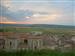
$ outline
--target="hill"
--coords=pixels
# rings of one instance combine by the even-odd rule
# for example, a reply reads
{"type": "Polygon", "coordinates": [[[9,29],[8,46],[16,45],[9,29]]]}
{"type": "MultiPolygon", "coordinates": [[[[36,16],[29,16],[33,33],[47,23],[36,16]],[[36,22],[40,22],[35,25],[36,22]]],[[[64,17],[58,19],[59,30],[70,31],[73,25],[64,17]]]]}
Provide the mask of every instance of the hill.
{"type": "Polygon", "coordinates": [[[75,26],[71,26],[59,25],[55,25],[43,24],[0,24],[1,29],[3,27],[33,27],[37,28],[35,27],[40,28],[66,28],[75,29],[75,26]]]}

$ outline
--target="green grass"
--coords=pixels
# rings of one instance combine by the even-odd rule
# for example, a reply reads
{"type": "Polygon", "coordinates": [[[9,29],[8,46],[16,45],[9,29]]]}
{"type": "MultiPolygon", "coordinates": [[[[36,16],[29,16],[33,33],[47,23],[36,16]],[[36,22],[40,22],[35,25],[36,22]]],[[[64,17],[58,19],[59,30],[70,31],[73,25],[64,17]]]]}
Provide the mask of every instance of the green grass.
{"type": "Polygon", "coordinates": [[[63,34],[75,34],[75,29],[63,29],[59,28],[61,29],[53,28],[36,28],[32,27],[28,28],[16,28],[6,27],[8,28],[4,28],[0,29],[0,32],[29,32],[36,31],[40,31],[44,33],[45,34],[50,34],[48,33],[56,34],[60,34],[58,35],[63,34]]]}
{"type": "Polygon", "coordinates": [[[42,50],[38,51],[40,50],[32,51],[33,50],[28,51],[25,50],[23,51],[10,52],[3,52],[5,51],[1,52],[0,51],[0,56],[75,56],[75,52],[74,51],[72,52],[73,51],[69,52],[62,52],[50,50],[42,50]]]}

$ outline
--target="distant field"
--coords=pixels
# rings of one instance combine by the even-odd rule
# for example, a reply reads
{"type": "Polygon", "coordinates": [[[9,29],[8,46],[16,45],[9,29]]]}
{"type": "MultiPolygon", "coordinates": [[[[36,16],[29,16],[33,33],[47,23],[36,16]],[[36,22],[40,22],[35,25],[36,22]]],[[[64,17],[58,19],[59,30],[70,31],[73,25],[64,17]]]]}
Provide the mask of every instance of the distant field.
{"type": "Polygon", "coordinates": [[[75,56],[75,51],[66,52],[62,52],[49,50],[42,50],[38,51],[40,50],[30,51],[28,51],[24,50],[26,51],[22,51],[12,52],[3,52],[5,51],[1,52],[0,51],[0,56],[75,56]]]}
{"type": "Polygon", "coordinates": [[[0,24],[0,32],[27,32],[36,31],[40,31],[46,34],[50,33],[55,34],[64,34],[62,33],[67,34],[75,34],[75,26],[69,26],[65,25],[67,26],[63,25],[55,25],[41,24],[0,24]],[[15,29],[15,27],[16,27],[16,28],[15,29]]]}
{"type": "Polygon", "coordinates": [[[38,28],[32,27],[20,28],[7,27],[5,28],[0,28],[0,32],[27,32],[36,31],[40,31],[46,34],[50,33],[57,34],[64,34],[62,33],[67,34],[75,34],[75,29],[69,29],[57,28],[38,28]]]}

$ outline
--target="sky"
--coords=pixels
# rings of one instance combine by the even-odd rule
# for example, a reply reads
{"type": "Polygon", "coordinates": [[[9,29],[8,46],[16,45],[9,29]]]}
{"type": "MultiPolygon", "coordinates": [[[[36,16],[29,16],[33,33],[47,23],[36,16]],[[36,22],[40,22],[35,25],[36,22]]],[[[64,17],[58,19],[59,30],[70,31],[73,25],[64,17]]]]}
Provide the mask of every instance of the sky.
{"type": "Polygon", "coordinates": [[[48,24],[63,25],[70,25],[75,26],[75,9],[74,11],[75,7],[75,1],[73,0],[0,0],[0,23],[16,24],[48,24]]]}

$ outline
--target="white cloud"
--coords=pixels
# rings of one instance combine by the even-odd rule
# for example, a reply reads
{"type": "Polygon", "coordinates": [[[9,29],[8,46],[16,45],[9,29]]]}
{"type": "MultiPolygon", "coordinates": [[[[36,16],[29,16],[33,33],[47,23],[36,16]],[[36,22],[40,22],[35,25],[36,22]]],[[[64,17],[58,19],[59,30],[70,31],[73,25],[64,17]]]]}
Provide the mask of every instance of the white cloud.
{"type": "Polygon", "coordinates": [[[45,23],[43,24],[47,23],[45,24],[51,24],[55,23],[58,17],[60,17],[60,14],[48,14],[44,15],[38,14],[34,14],[31,18],[31,19],[27,21],[30,22],[34,24],[39,24],[37,23],[41,24],[45,23]]]}

